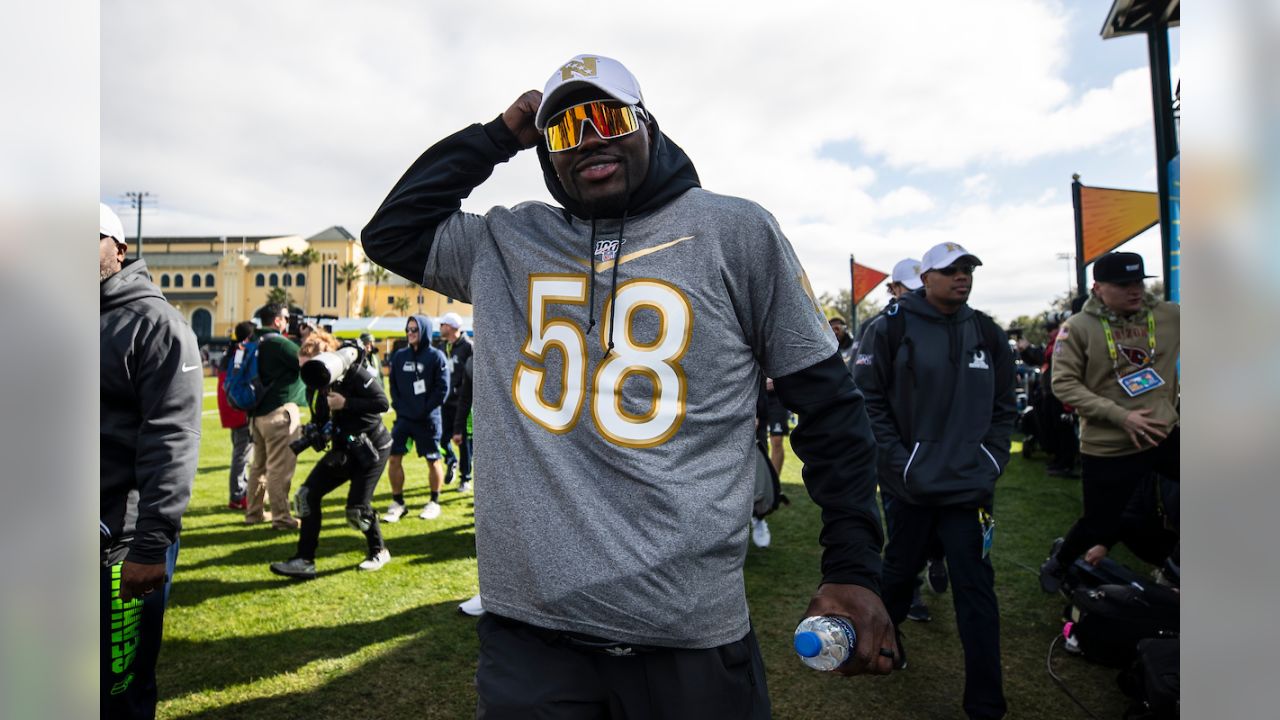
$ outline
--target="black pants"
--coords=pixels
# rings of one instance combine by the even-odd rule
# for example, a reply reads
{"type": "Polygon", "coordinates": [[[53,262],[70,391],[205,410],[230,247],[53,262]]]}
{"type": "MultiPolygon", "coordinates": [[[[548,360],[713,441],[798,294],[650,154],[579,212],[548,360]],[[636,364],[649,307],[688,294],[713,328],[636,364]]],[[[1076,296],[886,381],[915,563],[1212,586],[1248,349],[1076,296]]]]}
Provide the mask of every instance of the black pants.
{"type": "Polygon", "coordinates": [[[1092,546],[1100,544],[1110,547],[1126,536],[1125,511],[1136,491],[1152,472],[1157,472],[1176,482],[1180,480],[1179,429],[1175,427],[1161,444],[1154,448],[1118,457],[1105,457],[1082,454],[1083,514],[1070,529],[1057,556],[1062,566],[1067,566],[1092,546]]]}
{"type": "Polygon", "coordinates": [[[370,556],[384,547],[376,513],[372,510],[372,497],[389,457],[389,437],[375,438],[375,444],[381,445],[377,459],[371,464],[361,464],[342,451],[330,450],[314,468],[299,491],[300,533],[295,557],[314,561],[321,527],[321,505],[323,497],[349,480],[350,484],[346,505],[348,521],[355,519],[369,528],[362,531],[366,538],[370,556]],[[304,502],[308,507],[304,510],[301,506],[304,502]]]}
{"type": "Polygon", "coordinates": [[[456,464],[460,479],[467,482],[471,482],[472,470],[471,445],[472,441],[466,430],[465,419],[461,427],[454,427],[457,408],[456,404],[447,404],[442,407],[442,431],[441,443],[444,449],[443,456],[447,464],[452,465],[456,464]],[[452,444],[452,438],[453,434],[462,434],[462,441],[456,453],[452,444]]]}
{"type": "Polygon", "coordinates": [[[123,562],[101,567],[100,579],[100,717],[109,720],[151,720],[155,717],[157,697],[156,665],[161,645],[164,615],[179,547],[176,541],[166,554],[166,573],[168,578],[162,590],[126,603],[119,599],[118,582],[123,562]]]}
{"type": "Polygon", "coordinates": [[[555,633],[487,613],[479,619],[480,653],[476,677],[478,694],[477,717],[486,720],[581,720],[626,719],[702,720],[706,718],[767,719],[771,714],[762,658],[753,630],[740,640],[707,650],[660,649],[623,657],[568,646],[555,638],[555,633]]]}
{"type": "Polygon", "coordinates": [[[965,682],[963,708],[970,718],[1000,718],[1008,708],[1003,694],[999,634],[999,613],[994,587],[994,572],[989,559],[982,557],[982,530],[976,509],[971,507],[921,506],[899,501],[894,503],[894,520],[890,533],[883,566],[882,597],[891,619],[897,627],[902,625],[908,612],[917,575],[924,568],[933,536],[941,540],[949,573],[958,628],[964,654],[965,682]]]}

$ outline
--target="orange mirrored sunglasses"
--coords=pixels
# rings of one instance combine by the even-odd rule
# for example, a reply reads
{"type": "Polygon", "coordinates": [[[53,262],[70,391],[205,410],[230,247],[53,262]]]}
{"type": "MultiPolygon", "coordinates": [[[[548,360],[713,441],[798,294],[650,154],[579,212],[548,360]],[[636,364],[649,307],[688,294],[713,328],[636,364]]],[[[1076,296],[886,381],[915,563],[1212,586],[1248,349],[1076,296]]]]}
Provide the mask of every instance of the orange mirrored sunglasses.
{"type": "Polygon", "coordinates": [[[615,139],[637,131],[640,126],[639,116],[644,112],[641,108],[616,101],[596,100],[573,106],[556,115],[548,124],[545,131],[548,151],[552,153],[567,151],[577,147],[582,142],[584,124],[589,122],[602,139],[615,139]]]}

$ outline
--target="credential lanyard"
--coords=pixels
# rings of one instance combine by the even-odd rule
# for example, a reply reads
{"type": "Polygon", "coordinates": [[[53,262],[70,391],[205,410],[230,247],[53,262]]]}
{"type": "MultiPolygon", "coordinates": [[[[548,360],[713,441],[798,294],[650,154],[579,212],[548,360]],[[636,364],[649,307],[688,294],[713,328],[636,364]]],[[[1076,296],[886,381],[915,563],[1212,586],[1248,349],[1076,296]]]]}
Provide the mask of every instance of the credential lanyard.
{"type": "MultiPolygon", "coordinates": [[[[1147,321],[1149,356],[1148,366],[1154,366],[1156,355],[1156,326],[1153,312],[1148,310],[1146,316],[1147,321]]],[[[1104,316],[1101,320],[1110,358],[1113,364],[1113,371],[1118,366],[1118,354],[1112,331],[1108,320],[1104,316]]]]}

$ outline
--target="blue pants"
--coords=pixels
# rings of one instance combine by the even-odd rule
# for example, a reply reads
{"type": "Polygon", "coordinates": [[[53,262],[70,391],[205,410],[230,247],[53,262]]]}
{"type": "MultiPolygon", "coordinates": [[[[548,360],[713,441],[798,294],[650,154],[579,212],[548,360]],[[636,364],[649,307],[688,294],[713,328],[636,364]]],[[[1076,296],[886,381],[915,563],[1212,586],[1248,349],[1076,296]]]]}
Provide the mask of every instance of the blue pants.
{"type": "Polygon", "coordinates": [[[166,581],[162,591],[153,593],[144,598],[136,598],[126,603],[119,600],[119,579],[123,562],[101,567],[100,618],[100,712],[103,719],[151,720],[155,717],[157,694],[155,669],[162,638],[163,619],[180,544],[175,541],[166,555],[166,581]]]}

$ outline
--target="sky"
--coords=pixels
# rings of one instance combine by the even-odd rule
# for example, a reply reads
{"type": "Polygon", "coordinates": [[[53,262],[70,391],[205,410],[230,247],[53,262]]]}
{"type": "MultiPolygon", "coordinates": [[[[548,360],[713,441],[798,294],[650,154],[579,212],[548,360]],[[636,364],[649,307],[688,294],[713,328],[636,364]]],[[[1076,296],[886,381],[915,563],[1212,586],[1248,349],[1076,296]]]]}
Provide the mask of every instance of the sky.
{"type": "MultiPolygon", "coordinates": [[[[526,1],[412,2],[106,0],[101,6],[101,198],[119,211],[131,236],[136,222],[124,193],[147,190],[155,200],[144,208],[143,235],[310,235],[337,224],[357,235],[401,173],[430,144],[471,123],[492,120],[526,89],[541,89],[552,71],[579,52],[621,59],[639,79],[647,106],[692,159],[707,190],[754,199],[777,217],[819,294],[849,287],[848,258],[884,271],[942,241],[958,242],[982,259],[970,303],[1004,320],[1042,311],[1067,289],[1072,270],[1057,254],[1075,251],[1070,176],[1079,172],[1085,185],[1155,191],[1156,173],[1146,42],[1140,35],[1103,41],[1099,34],[1112,0],[982,0],[903,3],[794,0],[788,3],[668,2],[567,7],[563,14],[526,1]]],[[[551,201],[532,151],[504,164],[462,204],[470,213],[531,199],[551,201]]],[[[1128,244],[1159,274],[1159,234],[1154,229],[1128,244]]],[[[1177,78],[1178,29],[1169,34],[1177,78]]]]}

